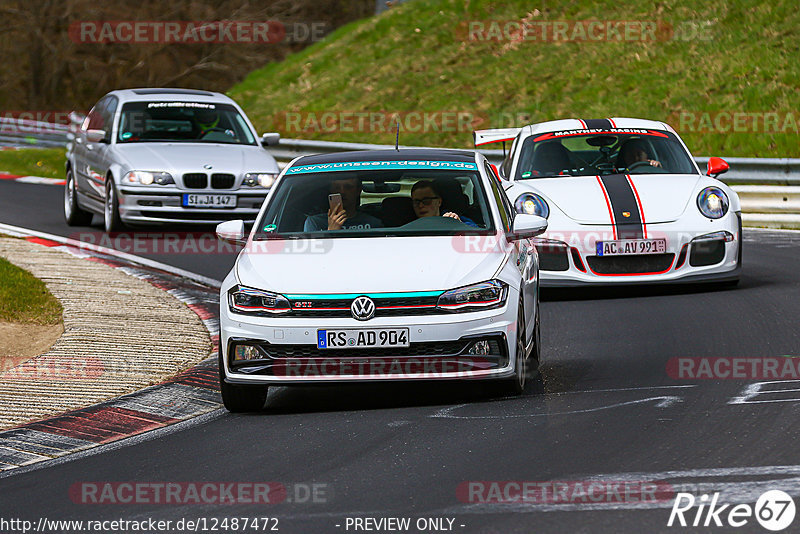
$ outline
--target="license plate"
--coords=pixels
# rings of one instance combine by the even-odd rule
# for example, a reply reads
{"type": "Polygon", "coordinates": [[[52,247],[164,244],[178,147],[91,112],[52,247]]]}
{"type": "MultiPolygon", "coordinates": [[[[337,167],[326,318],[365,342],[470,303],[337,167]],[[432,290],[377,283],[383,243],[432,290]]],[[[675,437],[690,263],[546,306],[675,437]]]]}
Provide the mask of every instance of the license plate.
{"type": "Polygon", "coordinates": [[[237,203],[235,195],[200,194],[184,194],[182,205],[186,207],[219,208],[235,208],[237,203]]]}
{"type": "Polygon", "coordinates": [[[398,329],[365,329],[317,330],[318,349],[340,349],[394,347],[409,347],[408,328],[398,329]]]}
{"type": "Polygon", "coordinates": [[[666,253],[666,239],[625,239],[627,240],[605,241],[596,242],[597,252],[597,256],[612,256],[631,255],[654,254],[666,253]]]}

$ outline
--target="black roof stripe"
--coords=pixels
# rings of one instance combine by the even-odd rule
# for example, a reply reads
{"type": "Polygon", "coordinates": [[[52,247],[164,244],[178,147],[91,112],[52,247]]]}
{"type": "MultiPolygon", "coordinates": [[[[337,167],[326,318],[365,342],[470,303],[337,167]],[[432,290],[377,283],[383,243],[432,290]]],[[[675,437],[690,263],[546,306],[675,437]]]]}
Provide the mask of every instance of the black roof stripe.
{"type": "Polygon", "coordinates": [[[588,129],[601,129],[606,130],[612,128],[612,123],[607,119],[586,119],[584,121],[588,129]]]}

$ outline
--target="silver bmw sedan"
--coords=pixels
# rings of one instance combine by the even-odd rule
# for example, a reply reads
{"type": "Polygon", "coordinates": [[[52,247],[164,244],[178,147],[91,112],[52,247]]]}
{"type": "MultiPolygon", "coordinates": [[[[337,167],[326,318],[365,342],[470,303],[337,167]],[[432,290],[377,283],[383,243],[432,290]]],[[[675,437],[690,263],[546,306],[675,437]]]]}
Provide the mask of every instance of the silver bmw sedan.
{"type": "Polygon", "coordinates": [[[143,225],[174,223],[212,224],[232,219],[254,220],[265,197],[279,171],[277,162],[264,148],[279,143],[279,134],[267,133],[259,139],[253,126],[243,111],[233,100],[219,93],[185,89],[143,88],[112,91],[100,99],[83,121],[67,153],[64,207],[66,222],[71,226],[91,224],[93,214],[102,215],[106,232],[121,231],[126,224],[143,225]]]}

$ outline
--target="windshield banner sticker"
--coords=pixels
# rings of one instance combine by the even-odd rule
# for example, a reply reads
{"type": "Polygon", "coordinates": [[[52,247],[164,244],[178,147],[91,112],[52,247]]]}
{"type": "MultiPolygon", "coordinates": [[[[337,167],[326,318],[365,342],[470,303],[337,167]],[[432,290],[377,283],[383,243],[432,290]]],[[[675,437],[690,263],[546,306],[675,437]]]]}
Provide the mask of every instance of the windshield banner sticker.
{"type": "Polygon", "coordinates": [[[647,135],[668,138],[669,136],[665,133],[653,130],[633,128],[609,128],[607,129],[584,129],[563,131],[549,132],[535,138],[534,141],[538,141],[561,137],[584,135],[603,134],[632,134],[647,135]]]}
{"type": "Polygon", "coordinates": [[[461,170],[477,170],[477,164],[470,162],[434,161],[404,160],[395,160],[393,161],[372,161],[346,162],[319,164],[294,167],[287,170],[285,174],[297,174],[319,172],[326,172],[346,170],[395,170],[418,169],[461,170]]]}

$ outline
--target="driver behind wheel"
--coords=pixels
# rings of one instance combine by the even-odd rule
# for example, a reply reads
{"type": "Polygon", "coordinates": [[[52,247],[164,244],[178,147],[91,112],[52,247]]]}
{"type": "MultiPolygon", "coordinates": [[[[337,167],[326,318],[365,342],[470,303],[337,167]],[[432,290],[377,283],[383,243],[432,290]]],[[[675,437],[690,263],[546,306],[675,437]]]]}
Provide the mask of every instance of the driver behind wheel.
{"type": "Polygon", "coordinates": [[[656,167],[662,167],[659,161],[649,158],[646,145],[641,139],[633,139],[627,141],[621,148],[617,160],[617,167],[629,169],[637,163],[646,162],[651,166],[656,167]]]}
{"type": "Polygon", "coordinates": [[[198,136],[202,138],[205,134],[216,128],[220,120],[219,112],[213,108],[200,108],[195,110],[194,115],[195,123],[200,132],[198,136]]]}
{"type": "Polygon", "coordinates": [[[471,226],[478,227],[476,223],[470,219],[452,212],[441,213],[442,201],[442,197],[435,183],[429,180],[421,180],[413,185],[411,191],[411,196],[413,208],[417,218],[440,216],[452,218],[471,226]]]}

